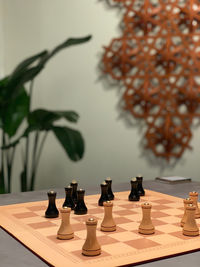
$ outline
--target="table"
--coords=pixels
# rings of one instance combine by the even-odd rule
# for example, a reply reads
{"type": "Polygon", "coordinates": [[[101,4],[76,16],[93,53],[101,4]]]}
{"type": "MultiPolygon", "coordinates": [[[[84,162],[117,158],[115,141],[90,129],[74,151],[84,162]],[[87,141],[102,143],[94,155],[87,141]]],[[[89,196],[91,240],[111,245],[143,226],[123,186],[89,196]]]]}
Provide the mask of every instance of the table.
{"type": "MultiPolygon", "coordinates": [[[[27,249],[21,244],[1,229],[0,230],[0,266],[5,267],[17,266],[24,267],[43,267],[48,265],[41,260],[27,249]]],[[[171,195],[184,198],[187,196],[189,191],[195,191],[200,192],[200,182],[193,182],[173,184],[169,184],[164,182],[158,181],[144,181],[144,188],[171,195]]],[[[156,267],[160,266],[165,267],[165,266],[188,267],[198,267],[200,258],[200,252],[196,252],[162,260],[155,261],[151,263],[141,264],[140,267],[156,267]]],[[[0,195],[0,205],[4,205],[20,203],[32,201],[46,200],[47,198],[46,192],[50,189],[46,190],[43,190],[31,192],[17,193],[10,194],[0,195]]],[[[113,191],[122,191],[129,190],[130,186],[128,182],[127,183],[113,184],[113,191]]],[[[99,187],[85,186],[86,194],[92,194],[99,193],[99,187]]],[[[57,193],[58,198],[64,198],[64,189],[58,188],[60,189],[54,189],[57,193]]]]}

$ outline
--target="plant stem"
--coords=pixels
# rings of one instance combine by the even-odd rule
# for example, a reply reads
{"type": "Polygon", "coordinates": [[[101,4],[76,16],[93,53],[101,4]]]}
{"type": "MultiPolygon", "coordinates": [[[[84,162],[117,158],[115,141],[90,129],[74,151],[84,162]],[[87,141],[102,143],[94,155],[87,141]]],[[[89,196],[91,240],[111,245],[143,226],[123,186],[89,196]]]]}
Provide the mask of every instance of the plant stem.
{"type": "Polygon", "coordinates": [[[35,173],[36,156],[37,152],[39,137],[39,132],[38,130],[35,134],[33,149],[32,162],[31,177],[30,188],[28,189],[32,191],[34,189],[35,173]]]}
{"type": "Polygon", "coordinates": [[[31,181],[31,185],[30,189],[31,191],[34,190],[34,187],[36,174],[38,167],[41,154],[43,148],[48,132],[46,131],[44,135],[40,144],[39,150],[37,154],[35,150],[35,156],[34,165],[32,169],[31,181]]]}
{"type": "Polygon", "coordinates": [[[11,187],[12,173],[13,161],[15,153],[15,151],[16,147],[14,147],[12,148],[11,157],[7,158],[7,169],[8,185],[8,193],[12,192],[11,191],[11,187]]]}
{"type": "MultiPolygon", "coordinates": [[[[29,170],[28,172],[29,164],[29,148],[30,144],[29,139],[29,132],[26,139],[25,156],[24,169],[21,176],[21,187],[22,191],[27,191],[27,183],[29,176],[29,170]]],[[[30,84],[29,95],[30,99],[29,106],[28,115],[29,117],[31,106],[32,95],[34,80],[31,80],[30,84]]]]}

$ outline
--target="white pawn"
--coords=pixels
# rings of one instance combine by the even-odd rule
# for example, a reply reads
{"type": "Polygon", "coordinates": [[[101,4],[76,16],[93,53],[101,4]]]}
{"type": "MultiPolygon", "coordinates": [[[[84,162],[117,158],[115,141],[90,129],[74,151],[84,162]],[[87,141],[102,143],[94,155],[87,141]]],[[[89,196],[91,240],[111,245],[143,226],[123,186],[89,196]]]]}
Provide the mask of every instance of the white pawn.
{"type": "Polygon", "coordinates": [[[152,208],[151,204],[147,203],[145,203],[141,205],[142,209],[142,211],[143,215],[142,220],[139,227],[139,233],[144,234],[153,234],[155,233],[155,229],[152,223],[151,217],[150,212],[151,214],[151,206],[152,208]]]}
{"type": "Polygon", "coordinates": [[[96,256],[100,254],[101,254],[101,248],[96,237],[96,234],[97,220],[93,218],[89,218],[86,222],[87,231],[87,235],[86,240],[82,248],[82,254],[88,256],[96,256]]]}
{"type": "Polygon", "coordinates": [[[61,217],[61,224],[59,229],[57,233],[57,237],[58,239],[62,239],[66,240],[71,239],[74,237],[74,232],[70,224],[70,216],[71,208],[67,207],[64,207],[60,209],[61,217]]]}
{"type": "Polygon", "coordinates": [[[116,225],[113,218],[112,213],[113,203],[110,201],[105,201],[107,202],[103,202],[104,210],[104,218],[101,224],[101,231],[111,232],[116,230],[116,225]]]}

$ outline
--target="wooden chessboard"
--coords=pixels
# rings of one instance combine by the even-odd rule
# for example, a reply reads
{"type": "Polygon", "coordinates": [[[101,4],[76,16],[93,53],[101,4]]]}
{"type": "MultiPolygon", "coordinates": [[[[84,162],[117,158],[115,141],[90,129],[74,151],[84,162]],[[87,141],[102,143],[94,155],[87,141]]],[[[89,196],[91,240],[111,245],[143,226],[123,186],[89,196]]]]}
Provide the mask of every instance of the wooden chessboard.
{"type": "MultiPolygon", "coordinates": [[[[88,215],[76,215],[71,212],[71,223],[75,233],[74,239],[68,240],[58,240],[56,236],[61,220],[60,218],[50,219],[45,218],[44,214],[47,207],[47,201],[32,202],[5,206],[0,207],[1,218],[0,223],[1,227],[13,236],[50,265],[55,266],[97,266],[120,266],[139,263],[177,255],[191,251],[200,250],[200,237],[189,237],[182,235],[182,229],[180,226],[180,221],[183,214],[183,199],[148,190],[146,190],[146,195],[141,198],[140,202],[128,202],[128,196],[129,192],[121,192],[115,193],[115,197],[113,211],[113,216],[117,225],[117,230],[114,232],[103,232],[99,230],[100,224],[103,218],[103,207],[97,206],[99,195],[91,195],[85,197],[85,202],[88,208],[88,215]],[[102,254],[98,256],[92,257],[83,256],[81,251],[86,235],[85,219],[92,216],[98,220],[97,237],[102,249],[102,254]],[[141,204],[146,201],[152,203],[152,220],[156,230],[155,234],[151,235],[143,235],[138,233],[138,227],[142,217],[141,204]]],[[[58,208],[62,206],[64,199],[58,199],[56,203],[58,208]]],[[[198,224],[200,227],[200,220],[199,218],[198,224]]]]}

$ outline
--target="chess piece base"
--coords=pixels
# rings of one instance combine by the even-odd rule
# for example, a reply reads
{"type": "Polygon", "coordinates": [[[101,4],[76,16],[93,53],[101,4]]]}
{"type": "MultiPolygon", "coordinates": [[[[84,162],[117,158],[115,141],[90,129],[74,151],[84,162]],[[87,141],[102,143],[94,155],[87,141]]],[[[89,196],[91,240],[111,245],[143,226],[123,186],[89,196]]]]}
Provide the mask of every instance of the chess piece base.
{"type": "Polygon", "coordinates": [[[101,231],[107,232],[111,232],[116,231],[116,225],[108,227],[109,226],[102,226],[101,224],[101,231]]]}
{"type": "Polygon", "coordinates": [[[139,228],[138,232],[142,234],[148,235],[153,234],[155,233],[155,229],[154,228],[150,229],[145,229],[139,228]]]}
{"type": "Polygon", "coordinates": [[[183,229],[183,235],[190,236],[198,236],[199,234],[199,230],[193,231],[188,231],[183,229]]]}
{"type": "Polygon", "coordinates": [[[82,254],[86,256],[96,256],[101,254],[101,249],[93,250],[88,250],[82,249],[82,254]]]}
{"type": "Polygon", "coordinates": [[[72,234],[57,234],[57,238],[63,240],[68,240],[74,238],[74,233],[70,233],[72,234]]]}

